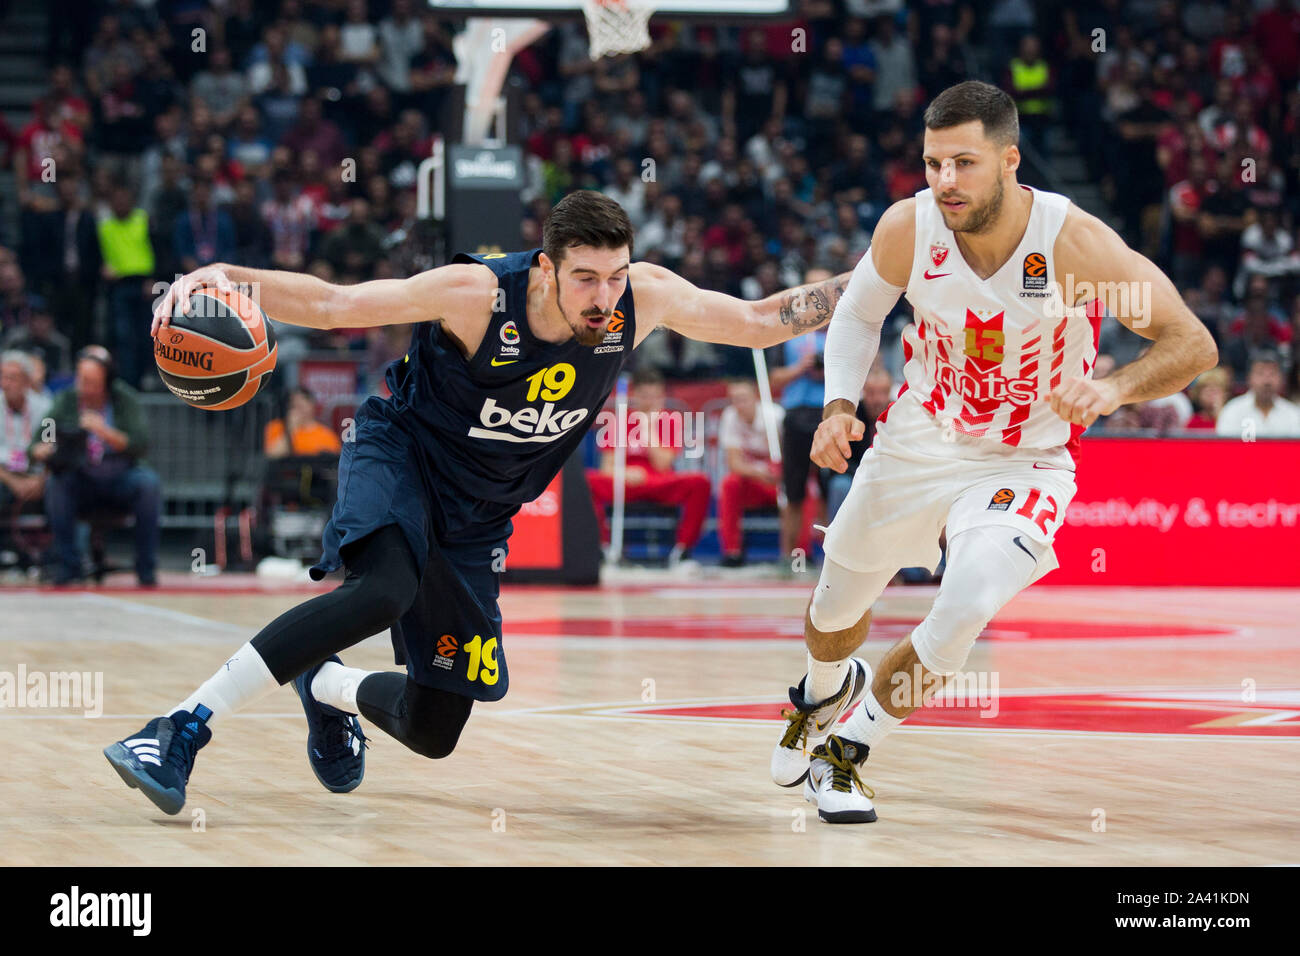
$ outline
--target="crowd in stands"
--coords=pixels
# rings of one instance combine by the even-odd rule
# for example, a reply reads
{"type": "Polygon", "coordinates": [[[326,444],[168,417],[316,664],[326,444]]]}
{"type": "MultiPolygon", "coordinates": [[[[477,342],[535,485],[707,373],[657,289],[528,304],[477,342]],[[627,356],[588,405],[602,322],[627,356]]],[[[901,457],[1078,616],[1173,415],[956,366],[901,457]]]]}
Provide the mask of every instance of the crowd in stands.
{"type": "MultiPolygon", "coordinates": [[[[1130,241],[1164,268],[1219,343],[1222,364],[1178,397],[1122,410],[1095,429],[1239,433],[1248,419],[1264,434],[1300,434],[1293,399],[1300,391],[1293,341],[1300,329],[1300,19],[1295,0],[1102,0],[1085,6],[1052,0],[795,0],[795,20],[726,24],[653,18],[649,50],[592,62],[582,22],[567,20],[515,57],[507,84],[522,105],[514,139],[525,147],[529,173],[520,232],[503,226],[502,248],[536,246],[547,210],[570,189],[599,188],[623,204],[638,230],[636,256],[672,267],[695,284],[751,299],[854,266],[886,206],[926,187],[920,155],[923,107],[941,89],[972,76],[1000,82],[1020,105],[1025,181],[1048,189],[1053,144],[1072,142],[1130,241]]],[[[442,20],[418,0],[234,0],[161,4],[87,0],[56,5],[49,36],[50,84],[22,129],[0,122],[0,157],[17,178],[15,229],[0,234],[0,345],[32,356],[35,377],[56,387],[72,381],[74,355],[93,342],[111,347],[122,383],[157,390],[145,328],[151,301],[174,275],[216,261],[304,271],[341,283],[410,275],[434,264],[417,238],[415,175],[455,94],[454,20],[442,20]]],[[[359,393],[379,388],[385,364],[403,353],[406,336],[382,329],[319,332],[281,325],[281,363],[329,350],[357,359],[359,393]]],[[[808,441],[820,410],[820,337],[807,336],[768,357],[792,449],[808,441]]],[[[638,351],[635,368],[677,381],[753,375],[750,353],[656,332],[638,351]]],[[[1106,318],[1098,374],[1139,354],[1144,341],[1106,318]]],[[[904,298],[887,325],[880,366],[895,381],[901,380],[900,332],[911,319],[904,298]]],[[[779,478],[792,529],[807,483],[790,473],[779,478]]],[[[756,499],[763,480],[741,468],[740,500],[756,499]]]]}

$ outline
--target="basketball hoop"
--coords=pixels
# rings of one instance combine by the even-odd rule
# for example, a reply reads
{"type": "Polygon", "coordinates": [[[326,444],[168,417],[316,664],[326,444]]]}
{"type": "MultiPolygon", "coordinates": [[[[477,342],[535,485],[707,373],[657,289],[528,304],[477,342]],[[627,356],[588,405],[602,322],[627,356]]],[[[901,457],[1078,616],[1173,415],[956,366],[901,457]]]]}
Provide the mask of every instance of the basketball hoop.
{"type": "Polygon", "coordinates": [[[637,52],[649,46],[651,41],[648,30],[648,21],[654,10],[653,0],[582,0],[589,36],[591,60],[598,60],[603,56],[637,52]]]}

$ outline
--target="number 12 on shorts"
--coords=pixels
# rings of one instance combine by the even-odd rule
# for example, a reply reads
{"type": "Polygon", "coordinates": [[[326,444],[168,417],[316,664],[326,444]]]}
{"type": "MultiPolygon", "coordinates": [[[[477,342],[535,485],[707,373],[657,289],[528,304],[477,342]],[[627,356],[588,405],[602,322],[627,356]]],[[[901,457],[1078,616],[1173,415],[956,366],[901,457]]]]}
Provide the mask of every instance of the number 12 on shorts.
{"type": "Polygon", "coordinates": [[[1047,523],[1057,518],[1057,501],[1050,495],[1043,495],[1038,488],[1031,488],[1024,504],[1014,514],[1028,518],[1036,524],[1044,534],[1048,534],[1047,523]],[[1045,505],[1035,514],[1035,509],[1041,498],[1045,505]]]}

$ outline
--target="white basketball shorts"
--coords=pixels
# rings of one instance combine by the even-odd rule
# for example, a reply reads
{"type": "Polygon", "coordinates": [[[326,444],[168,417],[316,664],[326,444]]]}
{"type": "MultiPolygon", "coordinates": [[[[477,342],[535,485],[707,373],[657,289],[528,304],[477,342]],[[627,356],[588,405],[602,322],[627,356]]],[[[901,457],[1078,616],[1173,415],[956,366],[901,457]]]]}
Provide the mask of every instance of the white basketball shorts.
{"type": "Polygon", "coordinates": [[[941,557],[939,538],[946,528],[948,538],[979,524],[1012,527],[1029,539],[1047,545],[1031,582],[1059,566],[1050,544],[1076,491],[1073,459],[1063,447],[1049,450],[1022,449],[964,435],[942,424],[926,412],[911,392],[905,392],[892,406],[855,474],[851,489],[826,533],[824,549],[828,558],[857,572],[920,566],[935,571],[941,557]]]}

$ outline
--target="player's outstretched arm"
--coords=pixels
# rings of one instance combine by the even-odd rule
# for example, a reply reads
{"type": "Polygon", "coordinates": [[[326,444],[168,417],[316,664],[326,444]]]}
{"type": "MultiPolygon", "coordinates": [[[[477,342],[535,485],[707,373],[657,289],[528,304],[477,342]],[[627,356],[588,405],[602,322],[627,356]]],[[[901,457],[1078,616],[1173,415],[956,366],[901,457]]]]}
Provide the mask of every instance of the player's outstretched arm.
{"type": "Polygon", "coordinates": [[[1063,419],[1075,424],[1091,425],[1099,416],[1111,414],[1121,405],[1168,396],[1187,386],[1196,376],[1218,364],[1218,351],[1211,334],[1183,300],[1174,285],[1154,263],[1128,246],[1109,226],[1092,216],[1072,207],[1055,246],[1057,281],[1082,292],[1076,303],[1099,296],[1119,322],[1153,343],[1141,357],[1099,380],[1068,378],[1047,397],[1052,408],[1063,419]]]}
{"type": "Polygon", "coordinates": [[[277,321],[316,329],[361,328],[442,320],[454,327],[460,317],[482,316],[490,310],[498,281],[487,266],[466,263],[442,266],[406,279],[375,280],[351,285],[335,285],[305,273],[254,269],[218,263],[195,270],[174,282],[155,305],[151,335],[170,323],[176,302],[189,302],[189,297],[197,288],[244,289],[258,301],[265,313],[277,321]]]}
{"type": "Polygon", "coordinates": [[[631,265],[630,276],[637,308],[637,344],[656,327],[663,326],[689,338],[713,343],[763,348],[781,343],[797,335],[822,327],[828,322],[847,285],[851,273],[844,273],[827,280],[787,290],[757,301],[746,301],[722,293],[701,289],[666,268],[646,262],[631,265]]]}

